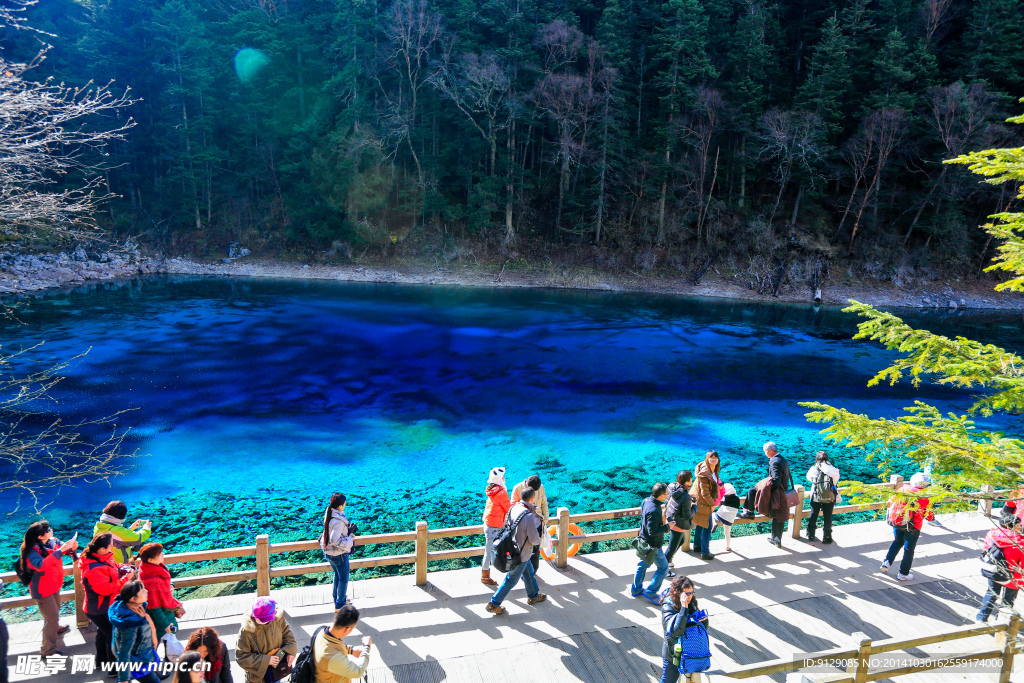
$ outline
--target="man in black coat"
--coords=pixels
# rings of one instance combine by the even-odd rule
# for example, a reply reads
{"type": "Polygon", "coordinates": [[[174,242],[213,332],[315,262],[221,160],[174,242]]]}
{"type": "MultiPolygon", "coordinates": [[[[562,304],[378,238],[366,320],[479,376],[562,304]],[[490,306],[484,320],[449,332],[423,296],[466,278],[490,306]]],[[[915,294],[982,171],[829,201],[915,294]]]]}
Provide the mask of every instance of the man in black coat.
{"type": "MultiPolygon", "coordinates": [[[[787,492],[793,489],[792,479],[788,462],[779,452],[775,442],[766,442],[763,447],[764,454],[768,459],[768,476],[772,481],[772,490],[781,492],[781,496],[784,500],[787,492]]],[[[748,491],[741,512],[737,515],[742,518],[751,519],[756,516],[756,509],[755,500],[757,491],[756,486],[748,491]]],[[[777,546],[781,546],[782,533],[786,522],[773,518],[770,541],[777,546]]]]}
{"type": "Polygon", "coordinates": [[[662,548],[665,534],[670,528],[666,521],[662,505],[667,497],[667,484],[659,482],[652,487],[652,494],[644,500],[641,506],[641,524],[639,536],[653,549],[651,562],[640,559],[630,592],[633,597],[642,596],[657,606],[661,607],[660,591],[663,580],[668,576],[676,576],[669,569],[668,562],[662,548]],[[647,588],[643,589],[642,585],[647,571],[651,564],[655,564],[656,570],[647,588]]]}

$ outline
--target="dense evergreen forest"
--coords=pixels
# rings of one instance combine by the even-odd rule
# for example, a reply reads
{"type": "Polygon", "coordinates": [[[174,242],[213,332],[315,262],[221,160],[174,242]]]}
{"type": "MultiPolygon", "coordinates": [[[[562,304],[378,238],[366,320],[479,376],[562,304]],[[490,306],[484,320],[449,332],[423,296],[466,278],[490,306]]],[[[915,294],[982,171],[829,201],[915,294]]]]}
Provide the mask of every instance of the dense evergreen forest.
{"type": "MultiPolygon", "coordinates": [[[[1024,0],[353,0],[43,0],[29,12],[32,26],[55,35],[45,61],[26,75],[75,85],[113,80],[138,100],[123,113],[137,121],[124,140],[108,144],[106,184],[120,197],[108,205],[103,221],[120,235],[135,234],[169,252],[219,256],[230,241],[271,254],[297,249],[333,253],[440,254],[450,259],[474,249],[495,258],[575,253],[602,267],[640,271],[669,267],[699,280],[712,267],[746,273],[762,292],[776,288],[783,277],[813,282],[841,262],[895,281],[926,271],[975,276],[993,254],[991,240],[977,225],[1013,201],[1012,187],[983,185],[965,169],[940,162],[973,149],[1020,146],[1019,133],[1003,123],[1024,93],[1024,0]]],[[[37,34],[7,31],[4,55],[25,61],[39,49],[37,34]]]]}

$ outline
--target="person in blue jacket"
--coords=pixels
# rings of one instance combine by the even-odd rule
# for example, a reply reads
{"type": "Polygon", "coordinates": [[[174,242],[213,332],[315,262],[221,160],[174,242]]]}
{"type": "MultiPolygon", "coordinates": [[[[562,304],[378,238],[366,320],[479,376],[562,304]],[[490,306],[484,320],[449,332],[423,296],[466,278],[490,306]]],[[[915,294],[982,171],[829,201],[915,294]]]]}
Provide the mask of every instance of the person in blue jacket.
{"type": "MultiPolygon", "coordinates": [[[[692,582],[687,576],[681,576],[674,579],[664,598],[662,605],[662,621],[664,636],[662,652],[663,668],[661,683],[677,683],[680,677],[679,666],[679,659],[674,651],[676,645],[684,633],[688,622],[699,621],[708,626],[707,613],[699,609],[697,599],[694,595],[694,587],[692,582]]],[[[700,674],[693,674],[698,680],[700,674]]]]}
{"type": "MultiPolygon", "coordinates": [[[[140,663],[144,669],[148,663],[155,665],[159,663],[156,649],[159,641],[154,625],[146,610],[147,592],[141,581],[134,580],[127,583],[121,588],[117,600],[112,603],[108,611],[108,616],[113,628],[113,650],[119,664],[140,663]]],[[[160,679],[154,670],[143,675],[133,677],[140,683],[159,683],[160,679]]],[[[128,668],[118,668],[117,679],[119,683],[125,683],[133,678],[128,668]]]]}

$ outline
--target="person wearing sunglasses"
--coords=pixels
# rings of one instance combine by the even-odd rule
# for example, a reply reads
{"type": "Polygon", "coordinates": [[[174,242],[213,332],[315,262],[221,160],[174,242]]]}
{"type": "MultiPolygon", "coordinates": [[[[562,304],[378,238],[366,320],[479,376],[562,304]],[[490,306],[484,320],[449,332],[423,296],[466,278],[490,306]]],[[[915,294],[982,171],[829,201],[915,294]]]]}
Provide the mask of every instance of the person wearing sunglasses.
{"type": "MultiPolygon", "coordinates": [[[[708,626],[707,612],[699,609],[697,599],[694,594],[694,585],[687,576],[679,576],[673,580],[663,599],[662,606],[662,620],[664,635],[662,651],[663,663],[663,671],[660,683],[676,683],[680,680],[679,657],[676,653],[676,646],[685,631],[688,622],[699,621],[708,626]]],[[[700,674],[690,674],[696,679],[690,679],[699,681],[700,674]]]]}

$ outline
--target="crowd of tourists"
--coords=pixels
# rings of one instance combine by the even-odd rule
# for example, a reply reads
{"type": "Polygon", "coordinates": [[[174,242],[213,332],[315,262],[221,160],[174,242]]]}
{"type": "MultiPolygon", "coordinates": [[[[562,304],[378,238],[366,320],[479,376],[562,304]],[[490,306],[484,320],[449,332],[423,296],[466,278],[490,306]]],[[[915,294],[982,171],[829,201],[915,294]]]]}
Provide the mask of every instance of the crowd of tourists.
{"type": "MultiPolygon", "coordinates": [[[[152,521],[138,519],[127,525],[128,507],[120,500],[107,504],[80,556],[77,537],[61,543],[46,520],[35,522],[26,530],[16,569],[38,606],[44,622],[40,652],[43,657],[56,654],[68,627],[59,625],[60,592],[64,579],[64,559],[71,556],[81,570],[85,614],[96,627],[96,665],[122,683],[132,679],[158,683],[156,669],[141,677],[116,663],[142,662],[157,665],[162,659],[206,663],[200,672],[177,672],[181,683],[232,683],[228,649],[214,628],[199,627],[182,643],[175,634],[186,609],[176,598],[161,543],[151,542],[152,521]]],[[[664,632],[662,681],[670,683],[708,668],[707,613],[698,608],[693,580],[671,571],[688,533],[692,533],[692,551],[705,561],[715,560],[710,544],[715,528],[723,528],[725,552],[731,549],[731,528],[737,519],[767,518],[770,524],[769,542],[781,548],[782,532],[797,501],[789,464],[772,441],[763,445],[768,474],[740,498],[735,485],[721,481],[722,459],[713,449],[691,470],[682,470],[670,484],[656,482],[640,506],[640,529],[632,543],[639,559],[629,592],[660,607],[664,632]],[[645,586],[646,573],[653,565],[655,572],[645,586]],[[663,591],[665,578],[673,579],[663,591]]],[[[248,683],[273,683],[305,666],[309,683],[337,683],[364,675],[372,646],[368,637],[356,648],[343,643],[358,621],[359,613],[348,597],[349,561],[359,530],[346,514],[346,496],[335,492],[325,509],[319,544],[334,574],[332,593],[335,610],[334,622],[319,629],[297,663],[298,644],[274,599],[258,597],[241,623],[235,654],[248,683]]],[[[521,580],[530,606],[546,601],[536,577],[542,547],[550,553],[549,504],[539,475],[531,475],[508,490],[503,466],[489,471],[483,513],[485,545],[480,581],[496,590],[484,608],[494,616],[505,613],[502,602],[521,580]],[[500,584],[491,577],[492,568],[505,574],[500,584]]],[[[982,574],[990,581],[976,620],[986,622],[999,604],[1010,609],[1024,580],[1024,506],[1009,501],[984,541],[982,574]]],[[[892,501],[886,515],[894,537],[878,570],[886,574],[902,550],[897,581],[913,581],[912,564],[923,524],[934,517],[927,490],[931,483],[928,474],[919,471],[899,490],[906,495],[892,501]]],[[[819,451],[805,477],[810,483],[810,513],[804,540],[815,543],[820,519],[823,545],[833,543],[832,513],[841,498],[838,491],[840,472],[825,451],[819,451]]]]}

